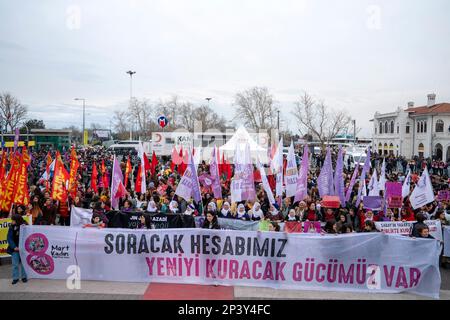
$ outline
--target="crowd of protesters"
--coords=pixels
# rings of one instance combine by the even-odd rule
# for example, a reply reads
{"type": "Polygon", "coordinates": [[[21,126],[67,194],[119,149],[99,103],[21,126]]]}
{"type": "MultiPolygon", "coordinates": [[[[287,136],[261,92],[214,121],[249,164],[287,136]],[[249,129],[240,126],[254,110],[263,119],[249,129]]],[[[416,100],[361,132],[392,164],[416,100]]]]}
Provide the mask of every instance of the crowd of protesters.
{"type": "MultiPolygon", "coordinates": [[[[171,165],[171,158],[159,158],[155,174],[147,173],[146,193],[135,192],[133,182],[137,174],[139,159],[137,152],[126,154],[116,155],[125,174],[126,163],[129,158],[132,170],[126,186],[127,193],[119,202],[121,212],[142,212],[139,218],[138,228],[154,228],[149,222],[148,214],[181,214],[206,217],[202,227],[210,229],[220,229],[218,218],[238,219],[245,221],[266,221],[269,225],[268,231],[279,231],[281,222],[299,221],[313,223],[319,221],[322,227],[321,232],[329,234],[342,234],[354,232],[377,232],[375,221],[416,221],[410,235],[414,237],[430,238],[428,226],[423,221],[433,219],[440,220],[442,226],[450,225],[450,204],[446,201],[435,201],[415,210],[411,206],[408,197],[404,199],[402,208],[376,211],[365,209],[362,202],[355,206],[359,184],[354,185],[349,202],[344,206],[335,209],[323,207],[317,187],[317,180],[325,155],[311,155],[311,166],[308,176],[308,195],[303,201],[293,202],[293,198],[286,197],[276,203],[270,203],[261,183],[261,177],[255,168],[256,201],[231,202],[230,179],[224,172],[221,179],[222,199],[215,199],[210,186],[201,185],[202,202],[187,201],[174,194],[181,177],[176,166],[171,165]]],[[[108,226],[107,213],[112,210],[109,187],[100,185],[97,193],[91,189],[91,177],[94,161],[98,167],[103,160],[107,172],[111,172],[114,155],[104,147],[77,147],[76,151],[80,166],[78,172],[78,191],[74,198],[69,196],[67,204],[52,200],[50,188],[42,176],[46,170],[48,153],[55,160],[56,150],[42,150],[30,152],[31,158],[28,178],[30,197],[30,203],[26,206],[13,206],[11,212],[2,212],[2,217],[12,217],[13,223],[10,228],[8,236],[9,249],[16,262],[18,258],[18,234],[20,225],[24,223],[21,216],[30,216],[34,225],[53,225],[70,226],[71,207],[91,208],[93,212],[91,224],[84,226],[103,228],[108,226]]],[[[402,157],[391,156],[386,157],[386,169],[387,181],[404,181],[408,168],[412,171],[410,187],[412,191],[420,176],[422,170],[427,166],[430,171],[434,192],[449,189],[448,164],[436,160],[415,158],[408,161],[402,157]]],[[[374,169],[379,169],[384,157],[374,153],[371,158],[371,168],[366,178],[366,186],[374,169]]],[[[349,188],[352,172],[350,164],[344,166],[345,187],[349,188]]],[[[68,171],[70,163],[70,149],[62,153],[62,159],[68,171]]],[[[14,263],[13,283],[18,283],[20,263],[14,263]]],[[[198,175],[209,172],[209,165],[203,161],[198,168],[198,175]]],[[[336,163],[337,151],[333,151],[333,162],[336,163]]],[[[275,189],[273,176],[270,180],[272,189],[275,189]]],[[[27,277],[22,270],[23,282],[27,277]]]]}
{"type": "MultiPolygon", "coordinates": [[[[120,209],[125,212],[138,211],[153,213],[204,215],[211,212],[214,216],[249,221],[269,220],[278,223],[289,220],[304,221],[319,221],[323,224],[336,224],[336,228],[327,228],[327,232],[345,233],[347,230],[359,232],[374,230],[372,221],[417,221],[417,215],[422,214],[428,219],[440,219],[443,225],[449,224],[449,210],[447,201],[435,201],[414,211],[406,197],[402,209],[390,209],[379,211],[365,210],[362,201],[359,206],[355,206],[358,188],[358,182],[353,188],[348,205],[335,209],[322,207],[317,186],[317,179],[324,158],[324,154],[312,156],[315,167],[308,174],[308,197],[302,201],[294,203],[292,198],[283,198],[282,202],[271,204],[262,187],[255,169],[255,177],[257,197],[255,201],[232,202],[230,192],[230,178],[221,179],[222,199],[215,199],[211,187],[201,185],[202,203],[189,202],[175,195],[176,186],[181,178],[176,166],[174,172],[171,171],[171,159],[160,159],[154,175],[147,173],[147,190],[145,194],[134,192],[133,178],[137,176],[137,170],[140,160],[137,153],[118,155],[123,173],[129,156],[133,169],[127,184],[127,195],[120,199],[120,209]]],[[[60,203],[51,199],[51,190],[47,189],[41,178],[46,169],[47,149],[31,153],[31,163],[29,173],[30,197],[31,203],[27,206],[16,206],[11,213],[2,213],[6,216],[13,213],[31,215],[34,224],[52,225],[57,223],[66,226],[70,224],[70,211],[72,206],[93,209],[94,216],[100,219],[101,223],[108,224],[105,212],[112,210],[109,189],[102,186],[96,194],[90,187],[91,172],[94,161],[98,166],[103,159],[108,172],[111,172],[114,154],[103,147],[80,147],[76,149],[80,165],[78,172],[78,191],[75,198],[69,197],[68,203],[60,203]]],[[[445,190],[449,187],[446,166],[440,169],[439,162],[430,159],[406,161],[403,157],[388,156],[386,160],[386,172],[388,181],[404,182],[407,166],[412,170],[411,192],[420,176],[421,169],[429,165],[434,191],[445,190]]],[[[366,178],[368,182],[374,169],[380,168],[383,157],[374,153],[371,159],[372,164],[371,169],[366,178]]],[[[352,173],[351,168],[344,166],[345,187],[349,185],[352,173]]],[[[198,167],[198,175],[209,172],[209,165],[203,161],[198,167]]],[[[70,149],[61,155],[68,171],[69,169],[70,149]]],[[[336,161],[337,152],[333,152],[333,161],[336,161]]],[[[51,155],[54,160],[55,154],[52,150],[51,155]]]]}

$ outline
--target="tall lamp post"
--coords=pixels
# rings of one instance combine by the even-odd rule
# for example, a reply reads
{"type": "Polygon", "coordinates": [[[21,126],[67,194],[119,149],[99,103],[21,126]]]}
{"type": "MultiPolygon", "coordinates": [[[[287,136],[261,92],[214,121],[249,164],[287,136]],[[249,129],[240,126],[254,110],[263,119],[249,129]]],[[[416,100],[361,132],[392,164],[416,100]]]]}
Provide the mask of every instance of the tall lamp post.
{"type": "Polygon", "coordinates": [[[82,100],[83,102],[83,117],[82,134],[82,144],[85,145],[85,141],[84,137],[85,133],[85,98],[76,98],[73,100],[78,101],[82,100]]]}
{"type": "MultiPolygon", "coordinates": [[[[132,97],[132,76],[137,72],[133,71],[129,70],[130,71],[125,72],[130,75],[130,107],[131,109],[132,97]]],[[[132,138],[132,123],[130,123],[130,137],[129,139],[131,142],[132,138]]]]}
{"type": "Polygon", "coordinates": [[[356,145],[356,120],[352,120],[353,124],[354,134],[353,141],[354,139],[354,145],[356,145]]]}

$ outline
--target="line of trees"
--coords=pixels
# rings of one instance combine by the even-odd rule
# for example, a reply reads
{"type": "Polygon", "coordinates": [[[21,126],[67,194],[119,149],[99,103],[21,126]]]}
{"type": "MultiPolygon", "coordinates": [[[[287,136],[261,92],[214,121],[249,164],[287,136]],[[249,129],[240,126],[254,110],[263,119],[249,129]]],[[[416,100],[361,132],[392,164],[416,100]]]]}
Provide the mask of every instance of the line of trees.
{"type": "MultiPolygon", "coordinates": [[[[166,100],[160,100],[156,103],[146,99],[133,99],[126,109],[114,111],[113,130],[116,139],[128,139],[131,127],[134,134],[145,139],[151,138],[151,132],[161,130],[157,122],[158,116],[165,115],[169,120],[168,126],[163,130],[168,131],[183,128],[192,132],[196,123],[200,122],[203,130],[214,129],[224,131],[227,127],[227,119],[217,113],[207,105],[196,105],[189,101],[184,101],[175,95],[166,100]]],[[[337,110],[328,106],[321,100],[317,100],[304,91],[295,102],[295,106],[288,116],[295,120],[295,128],[302,137],[317,140],[323,145],[337,136],[349,130],[352,122],[351,118],[345,110],[337,110]]],[[[242,122],[248,129],[257,130],[264,129],[268,130],[277,129],[280,113],[283,117],[278,103],[266,87],[254,87],[235,94],[233,103],[234,111],[232,127],[236,127],[234,121],[242,122]]],[[[0,116],[3,130],[10,133],[18,126],[23,134],[29,129],[44,129],[46,124],[41,120],[27,118],[28,108],[9,92],[0,94],[0,116]]],[[[295,133],[289,128],[284,128],[281,133],[284,137],[292,137],[295,133]]],[[[82,133],[77,127],[72,126],[75,135],[82,133]]],[[[90,129],[97,129],[102,126],[93,123],[90,129]]]]}

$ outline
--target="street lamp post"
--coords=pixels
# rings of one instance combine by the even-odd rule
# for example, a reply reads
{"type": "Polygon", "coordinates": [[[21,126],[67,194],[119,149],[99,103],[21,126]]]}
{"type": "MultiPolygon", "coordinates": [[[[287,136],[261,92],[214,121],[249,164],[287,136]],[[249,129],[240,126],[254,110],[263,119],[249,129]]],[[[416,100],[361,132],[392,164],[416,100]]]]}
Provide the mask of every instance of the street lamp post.
{"type": "Polygon", "coordinates": [[[356,120],[352,120],[353,124],[354,134],[354,140],[353,138],[354,142],[354,145],[356,145],[356,120]]]}
{"type": "MultiPolygon", "coordinates": [[[[129,70],[130,71],[125,72],[130,75],[130,107],[131,109],[132,97],[132,76],[137,72],[133,71],[129,70]]],[[[132,138],[132,123],[130,123],[130,139],[129,139],[131,142],[132,138]]]]}
{"type": "Polygon", "coordinates": [[[73,100],[78,101],[82,100],[83,102],[83,117],[82,134],[82,144],[85,145],[84,141],[85,127],[85,98],[76,98],[73,100]]]}

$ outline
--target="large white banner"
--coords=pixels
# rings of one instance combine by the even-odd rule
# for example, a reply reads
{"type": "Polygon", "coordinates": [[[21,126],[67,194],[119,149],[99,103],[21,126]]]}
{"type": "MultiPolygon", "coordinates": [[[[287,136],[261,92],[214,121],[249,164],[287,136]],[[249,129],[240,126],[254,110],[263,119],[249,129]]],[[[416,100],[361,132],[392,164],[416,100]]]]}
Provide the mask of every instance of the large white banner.
{"type": "Polygon", "coordinates": [[[444,250],[443,255],[446,257],[450,257],[450,228],[449,226],[445,226],[443,229],[444,246],[444,250]]]}
{"type": "MultiPolygon", "coordinates": [[[[409,235],[412,227],[415,222],[375,222],[376,229],[380,231],[384,232],[388,234],[392,234],[409,235]]],[[[442,241],[443,239],[441,224],[439,220],[426,220],[424,223],[428,225],[430,233],[435,239],[442,241]]]]}
{"type": "Polygon", "coordinates": [[[389,235],[381,233],[366,233],[335,236],[265,232],[195,229],[138,230],[116,229],[75,228],[52,226],[22,226],[20,234],[20,254],[29,278],[54,279],[67,279],[78,265],[81,280],[93,280],[139,282],[151,282],[229,285],[267,287],[285,289],[345,291],[383,293],[396,293],[406,291],[435,298],[439,298],[440,276],[438,265],[440,246],[438,241],[389,235]]]}

